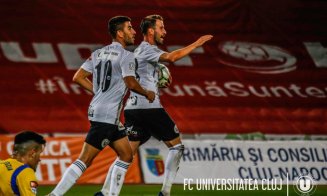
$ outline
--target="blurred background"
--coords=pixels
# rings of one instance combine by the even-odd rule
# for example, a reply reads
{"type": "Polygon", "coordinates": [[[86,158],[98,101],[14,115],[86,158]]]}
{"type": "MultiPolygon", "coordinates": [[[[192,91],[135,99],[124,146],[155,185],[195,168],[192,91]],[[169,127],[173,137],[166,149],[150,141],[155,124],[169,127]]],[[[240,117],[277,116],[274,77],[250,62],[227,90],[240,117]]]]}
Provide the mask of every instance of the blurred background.
{"type": "MultiPolygon", "coordinates": [[[[89,127],[87,116],[87,109],[92,96],[72,81],[73,74],[94,50],[111,43],[107,30],[108,19],[116,15],[126,15],[132,18],[132,24],[137,33],[136,46],[143,40],[138,26],[143,17],[152,14],[159,14],[163,16],[167,34],[162,50],[171,51],[185,46],[193,42],[202,35],[212,34],[214,38],[194,51],[188,56],[172,64],[168,65],[173,77],[173,84],[168,88],[162,90],[162,103],[179,128],[186,147],[176,182],[182,183],[184,178],[252,178],[256,179],[275,178],[294,180],[302,174],[309,174],[320,184],[327,184],[327,109],[327,2],[320,0],[287,0],[281,1],[263,0],[207,0],[151,1],[139,0],[129,1],[83,0],[29,1],[5,0],[0,2],[0,66],[1,70],[0,93],[0,134],[1,141],[0,158],[4,159],[10,155],[13,135],[22,130],[31,130],[44,134],[47,138],[48,144],[37,173],[42,184],[56,184],[69,164],[77,158],[89,127]],[[192,172],[202,167],[202,172],[192,172]]],[[[161,183],[163,178],[162,164],[168,151],[154,139],[141,148],[126,178],[126,183],[161,183]]],[[[101,153],[92,166],[78,183],[100,184],[104,181],[109,165],[115,158],[115,154],[108,148],[101,153]]]]}

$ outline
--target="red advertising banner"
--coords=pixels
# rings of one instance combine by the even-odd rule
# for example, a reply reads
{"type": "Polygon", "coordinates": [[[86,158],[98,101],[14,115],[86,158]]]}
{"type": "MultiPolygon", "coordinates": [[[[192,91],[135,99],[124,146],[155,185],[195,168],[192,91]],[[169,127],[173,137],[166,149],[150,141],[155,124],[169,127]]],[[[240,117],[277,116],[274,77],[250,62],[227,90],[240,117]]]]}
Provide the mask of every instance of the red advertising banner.
{"type": "Polygon", "coordinates": [[[86,132],[90,126],[87,117],[87,108],[92,96],[71,81],[74,73],[93,50],[110,43],[106,24],[109,18],[116,15],[129,15],[132,19],[132,24],[137,32],[136,46],[143,39],[138,27],[141,20],[144,16],[155,13],[163,15],[167,34],[162,49],[169,51],[188,45],[204,34],[213,34],[213,39],[184,58],[168,66],[174,79],[172,85],[162,91],[162,102],[178,126],[181,133],[242,133],[257,132],[277,134],[327,134],[327,27],[324,22],[326,18],[327,1],[277,1],[267,0],[263,2],[255,0],[251,1],[223,0],[191,1],[187,0],[175,1],[158,1],[154,2],[139,0],[128,2],[59,0],[54,3],[41,1],[30,3],[23,1],[16,2],[6,1],[0,8],[1,24],[0,41],[1,91],[0,98],[0,133],[14,133],[24,129],[28,129],[46,133],[63,132],[86,132]]]}
{"type": "MultiPolygon", "coordinates": [[[[67,167],[78,158],[84,142],[84,137],[77,136],[75,137],[46,137],[46,147],[41,156],[41,161],[38,166],[36,174],[40,184],[56,184],[58,183],[67,167]]],[[[107,146],[94,160],[92,164],[81,177],[77,182],[81,184],[102,184],[104,181],[109,168],[112,163],[116,158],[116,155],[114,151],[107,146]]],[[[141,176],[138,156],[137,154],[129,168],[125,178],[125,183],[141,183],[141,176]]],[[[0,159],[7,159],[11,155],[13,144],[13,137],[2,135],[0,135],[0,159]]]]}

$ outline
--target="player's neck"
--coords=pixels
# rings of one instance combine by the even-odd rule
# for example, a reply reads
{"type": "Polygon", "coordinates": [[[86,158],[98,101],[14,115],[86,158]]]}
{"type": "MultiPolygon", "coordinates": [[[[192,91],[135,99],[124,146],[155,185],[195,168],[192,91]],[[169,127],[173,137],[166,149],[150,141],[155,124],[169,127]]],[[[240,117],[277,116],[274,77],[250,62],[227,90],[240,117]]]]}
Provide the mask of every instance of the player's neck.
{"type": "Polygon", "coordinates": [[[148,36],[144,36],[144,41],[147,42],[152,45],[157,45],[153,38],[152,38],[148,36]]]}
{"type": "Polygon", "coordinates": [[[26,162],[26,157],[25,156],[17,155],[12,155],[12,159],[15,159],[20,162],[25,164],[26,162]]]}
{"type": "Polygon", "coordinates": [[[123,48],[126,48],[126,46],[125,42],[119,39],[113,39],[113,42],[117,42],[121,44],[123,48]]]}

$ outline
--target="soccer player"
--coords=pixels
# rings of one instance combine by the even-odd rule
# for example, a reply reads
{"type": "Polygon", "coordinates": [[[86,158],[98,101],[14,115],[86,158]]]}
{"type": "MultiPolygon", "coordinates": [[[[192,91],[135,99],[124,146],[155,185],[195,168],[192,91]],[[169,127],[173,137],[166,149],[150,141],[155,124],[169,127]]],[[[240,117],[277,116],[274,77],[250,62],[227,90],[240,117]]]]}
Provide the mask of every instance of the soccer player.
{"type": "Polygon", "coordinates": [[[110,19],[108,24],[109,32],[113,40],[111,44],[93,52],[90,57],[74,75],[73,80],[79,84],[84,88],[95,94],[90,104],[88,111],[88,115],[91,125],[90,129],[86,137],[82,151],[78,159],[68,167],[59,183],[50,194],[58,196],[66,193],[73,185],[76,181],[91,164],[93,160],[102,149],[108,145],[113,148],[118,156],[118,160],[113,165],[111,181],[111,187],[109,195],[119,195],[125,176],[127,170],[133,158],[132,150],[129,144],[124,127],[120,124],[119,119],[122,108],[123,98],[127,91],[127,87],[141,96],[144,96],[149,102],[153,102],[155,95],[153,91],[148,91],[142,88],[135,78],[135,59],[133,54],[125,49],[125,47],[134,43],[136,33],[132,27],[130,18],[125,16],[117,16],[110,19]],[[93,75],[92,82],[86,77],[93,75]]]}
{"type": "MultiPolygon", "coordinates": [[[[164,23],[163,18],[159,15],[151,15],[144,18],[140,25],[144,40],[135,50],[134,53],[138,66],[137,73],[141,86],[156,92],[156,98],[153,103],[149,103],[144,97],[132,92],[127,102],[124,113],[125,117],[125,126],[128,131],[128,135],[133,152],[135,154],[139,146],[146,142],[151,136],[163,141],[169,149],[169,153],[165,165],[165,174],[162,189],[159,195],[170,195],[171,186],[176,175],[184,146],[182,144],[177,126],[166,112],[160,102],[158,89],[157,85],[158,77],[156,69],[158,68],[158,62],[174,62],[189,54],[193,50],[202,45],[213,37],[212,35],[206,35],[202,36],[193,43],[183,48],[170,52],[163,51],[157,47],[162,44],[167,33],[164,27],[164,23]]],[[[102,193],[111,188],[108,183],[105,183],[102,189],[102,193]]],[[[110,180],[108,178],[108,174],[106,182],[110,180]]],[[[110,175],[111,170],[110,168],[109,173],[110,175]]]]}
{"type": "Polygon", "coordinates": [[[38,185],[35,173],[37,166],[40,161],[40,154],[43,152],[46,142],[42,136],[34,132],[28,131],[23,131],[15,136],[14,140],[14,144],[12,157],[6,160],[0,161],[0,196],[13,196],[15,195],[34,196],[37,194],[37,189],[38,185]]]}

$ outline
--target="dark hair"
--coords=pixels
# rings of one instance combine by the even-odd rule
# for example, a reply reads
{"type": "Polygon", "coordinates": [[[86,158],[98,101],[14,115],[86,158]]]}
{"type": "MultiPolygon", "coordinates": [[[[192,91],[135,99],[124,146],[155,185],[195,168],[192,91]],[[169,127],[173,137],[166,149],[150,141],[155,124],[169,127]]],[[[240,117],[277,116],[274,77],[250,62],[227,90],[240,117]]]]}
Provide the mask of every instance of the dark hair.
{"type": "Polygon", "coordinates": [[[128,22],[126,21],[131,21],[131,18],[130,18],[126,16],[117,16],[113,17],[109,20],[108,25],[108,29],[109,33],[113,39],[115,39],[117,34],[118,29],[119,30],[122,30],[123,28],[123,23],[128,22]]]}
{"type": "Polygon", "coordinates": [[[30,131],[25,131],[21,132],[15,136],[14,142],[15,146],[17,144],[21,144],[29,141],[33,141],[39,144],[45,144],[46,142],[44,138],[40,135],[34,132],[30,131]]]}
{"type": "Polygon", "coordinates": [[[147,34],[147,30],[150,28],[155,28],[156,22],[156,20],[162,20],[163,22],[163,17],[159,15],[157,15],[153,14],[155,15],[150,15],[145,17],[141,22],[140,26],[142,34],[145,35],[147,34]]]}
{"type": "Polygon", "coordinates": [[[40,135],[34,132],[30,131],[25,131],[21,132],[15,136],[14,143],[13,154],[14,156],[19,154],[21,155],[25,155],[30,149],[35,148],[39,148],[41,144],[42,145],[45,145],[46,142],[44,138],[40,135]],[[39,145],[35,145],[36,142],[39,145]]]}

